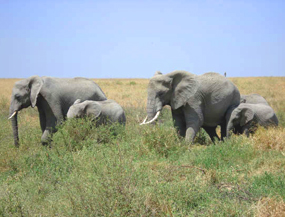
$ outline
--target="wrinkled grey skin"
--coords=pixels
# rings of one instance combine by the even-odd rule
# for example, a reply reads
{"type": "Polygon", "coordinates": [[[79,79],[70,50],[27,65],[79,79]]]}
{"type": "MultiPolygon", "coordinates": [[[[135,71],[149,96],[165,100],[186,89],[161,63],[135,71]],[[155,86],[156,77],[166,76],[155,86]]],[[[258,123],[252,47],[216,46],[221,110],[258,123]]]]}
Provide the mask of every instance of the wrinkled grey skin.
{"type": "MultiPolygon", "coordinates": [[[[94,82],[85,78],[77,78],[67,79],[48,77],[33,76],[26,79],[16,82],[13,88],[10,107],[10,116],[15,112],[18,112],[22,109],[30,106],[33,107],[37,106],[39,113],[40,125],[43,133],[41,138],[42,144],[47,144],[50,140],[51,134],[56,131],[55,126],[65,118],[69,107],[73,104],[76,99],[80,98],[84,100],[90,99],[95,100],[106,100],[106,96],[98,85],[94,82]]],[[[19,147],[19,142],[17,118],[17,114],[11,118],[15,145],[19,147]]]]}
{"type": "Polygon", "coordinates": [[[241,103],[257,104],[262,104],[267,105],[269,106],[268,102],[260,95],[258,94],[251,94],[247,95],[241,95],[241,103]]]}
{"type": "Polygon", "coordinates": [[[244,132],[248,137],[250,133],[253,133],[257,125],[257,124],[264,127],[273,126],[278,126],[278,120],[276,115],[274,111],[270,106],[263,104],[258,104],[242,103],[229,114],[226,115],[230,117],[229,118],[227,129],[227,136],[229,137],[231,133],[232,132],[230,131],[235,129],[234,133],[239,134],[243,134],[244,132]]]}
{"type": "Polygon", "coordinates": [[[82,102],[78,98],[74,103],[69,109],[67,114],[67,118],[81,118],[86,116],[90,117],[96,121],[97,126],[102,124],[115,123],[117,122],[121,124],[125,125],[126,121],[126,119],[125,114],[123,109],[117,102],[113,100],[97,101],[85,100],[87,101],[82,102]]]}
{"type": "Polygon", "coordinates": [[[223,76],[217,73],[208,73],[198,76],[185,71],[176,71],[163,75],[159,72],[156,73],[154,77],[151,78],[148,87],[148,92],[147,109],[148,119],[152,119],[158,111],[162,110],[163,106],[167,105],[171,106],[172,115],[175,127],[180,135],[184,137],[188,141],[192,142],[200,128],[203,127],[209,135],[213,142],[215,137],[219,139],[216,133],[216,129],[217,125],[221,125],[222,131],[222,138],[226,137],[226,121],[225,116],[228,109],[238,106],[240,102],[240,93],[236,86],[229,80],[223,76]]]}

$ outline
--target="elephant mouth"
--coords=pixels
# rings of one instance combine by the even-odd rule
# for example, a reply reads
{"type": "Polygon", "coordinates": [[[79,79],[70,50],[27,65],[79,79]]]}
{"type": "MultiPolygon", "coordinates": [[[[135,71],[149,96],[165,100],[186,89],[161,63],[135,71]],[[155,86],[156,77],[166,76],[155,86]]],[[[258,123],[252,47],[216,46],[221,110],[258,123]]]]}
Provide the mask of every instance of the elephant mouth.
{"type": "Polygon", "coordinates": [[[146,117],[142,123],[139,124],[142,125],[149,124],[155,121],[158,117],[160,113],[160,111],[158,111],[152,120],[151,120],[147,122],[146,121],[148,117],[147,115],[146,117]]]}
{"type": "Polygon", "coordinates": [[[13,112],[13,115],[12,113],[8,119],[10,119],[14,117],[17,113],[18,111],[17,110],[13,112]]]}

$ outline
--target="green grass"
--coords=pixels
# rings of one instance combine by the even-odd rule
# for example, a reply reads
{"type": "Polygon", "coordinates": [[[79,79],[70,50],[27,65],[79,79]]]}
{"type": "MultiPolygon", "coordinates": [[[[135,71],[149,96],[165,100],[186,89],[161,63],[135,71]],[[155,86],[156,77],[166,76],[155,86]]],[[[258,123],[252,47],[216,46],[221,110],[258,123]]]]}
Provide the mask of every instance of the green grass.
{"type": "Polygon", "coordinates": [[[1,128],[0,134],[1,144],[0,169],[0,216],[153,216],[254,216],[256,212],[255,206],[262,197],[280,197],[285,200],[285,159],[283,153],[277,150],[257,150],[251,140],[241,136],[232,138],[223,143],[218,141],[216,145],[211,144],[207,135],[202,130],[196,139],[196,143],[191,146],[178,136],[172,126],[170,110],[165,109],[162,114],[161,123],[154,126],[139,126],[137,116],[141,117],[144,113],[143,109],[129,107],[125,108],[127,117],[127,127],[102,127],[98,128],[90,127],[92,123],[88,120],[70,120],[58,127],[58,132],[54,135],[51,147],[45,147],[40,144],[41,133],[38,124],[32,124],[24,120],[26,116],[35,118],[38,114],[35,109],[24,109],[19,116],[19,124],[21,144],[19,150],[13,146],[12,133],[7,117],[7,107],[4,101],[0,115],[0,124],[7,127],[1,128]]]}

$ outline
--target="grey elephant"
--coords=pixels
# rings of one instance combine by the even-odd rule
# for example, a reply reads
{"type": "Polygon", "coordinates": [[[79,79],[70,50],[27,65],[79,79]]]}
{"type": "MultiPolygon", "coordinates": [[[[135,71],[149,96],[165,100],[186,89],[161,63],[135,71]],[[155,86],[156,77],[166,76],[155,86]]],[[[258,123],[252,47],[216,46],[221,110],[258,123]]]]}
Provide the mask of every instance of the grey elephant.
{"type": "Polygon", "coordinates": [[[110,100],[100,101],[85,100],[82,103],[80,99],[77,99],[74,103],[69,109],[67,114],[67,118],[82,118],[86,116],[90,117],[95,120],[97,125],[96,126],[103,124],[115,123],[119,123],[125,125],[126,121],[124,110],[116,101],[109,99],[110,100]]]}
{"type": "Polygon", "coordinates": [[[214,137],[218,138],[216,131],[217,125],[221,125],[222,137],[223,139],[226,135],[226,113],[230,108],[238,106],[240,102],[240,93],[236,86],[229,80],[220,74],[211,72],[198,76],[185,71],[175,71],[164,75],[160,72],[158,72],[151,78],[148,86],[147,113],[147,118],[140,124],[148,124],[154,122],[158,117],[160,112],[165,105],[170,105],[174,124],[180,135],[184,137],[188,141],[193,142],[195,136],[202,126],[214,142],[214,137]]]}
{"type": "Polygon", "coordinates": [[[21,109],[26,108],[30,106],[33,107],[37,106],[39,113],[40,124],[42,132],[41,142],[46,145],[50,140],[51,134],[56,131],[56,125],[62,121],[66,116],[68,110],[75,100],[79,98],[86,100],[106,100],[106,96],[98,85],[94,82],[85,78],[73,78],[69,79],[46,77],[33,76],[16,82],[13,88],[10,107],[10,119],[12,120],[12,124],[15,146],[19,145],[17,114],[21,109]]]}
{"type": "Polygon", "coordinates": [[[258,94],[250,94],[248,95],[241,95],[241,103],[259,104],[269,105],[265,98],[258,94]]]}
{"type": "Polygon", "coordinates": [[[259,104],[241,103],[238,107],[234,109],[231,113],[227,114],[229,121],[228,120],[227,132],[227,136],[229,137],[231,133],[231,129],[232,131],[233,129],[235,134],[243,134],[243,133],[247,136],[255,131],[257,124],[264,127],[273,126],[278,126],[278,119],[273,109],[268,105],[263,104],[261,103],[259,104]]]}

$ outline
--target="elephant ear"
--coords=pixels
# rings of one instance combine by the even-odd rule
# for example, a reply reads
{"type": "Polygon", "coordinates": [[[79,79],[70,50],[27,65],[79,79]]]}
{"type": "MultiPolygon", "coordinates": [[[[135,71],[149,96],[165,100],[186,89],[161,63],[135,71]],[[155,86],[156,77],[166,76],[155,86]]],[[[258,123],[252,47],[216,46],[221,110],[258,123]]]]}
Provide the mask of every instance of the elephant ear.
{"type": "Polygon", "coordinates": [[[38,76],[32,76],[29,80],[30,96],[31,106],[34,108],[36,104],[38,95],[43,85],[43,80],[38,76]]]}
{"type": "Polygon", "coordinates": [[[186,104],[189,99],[196,93],[199,86],[199,82],[197,81],[196,76],[190,73],[184,72],[182,73],[178,73],[173,76],[172,88],[173,88],[172,96],[171,101],[171,106],[173,109],[177,109],[182,106],[186,104]]]}
{"type": "Polygon", "coordinates": [[[240,126],[243,126],[248,123],[248,122],[253,120],[254,116],[254,112],[253,110],[248,108],[244,108],[242,111],[241,116],[240,126]]]}
{"type": "Polygon", "coordinates": [[[94,119],[99,117],[100,116],[102,111],[101,107],[102,106],[98,103],[93,102],[95,103],[88,103],[85,108],[85,114],[90,117],[93,117],[94,119]]]}

